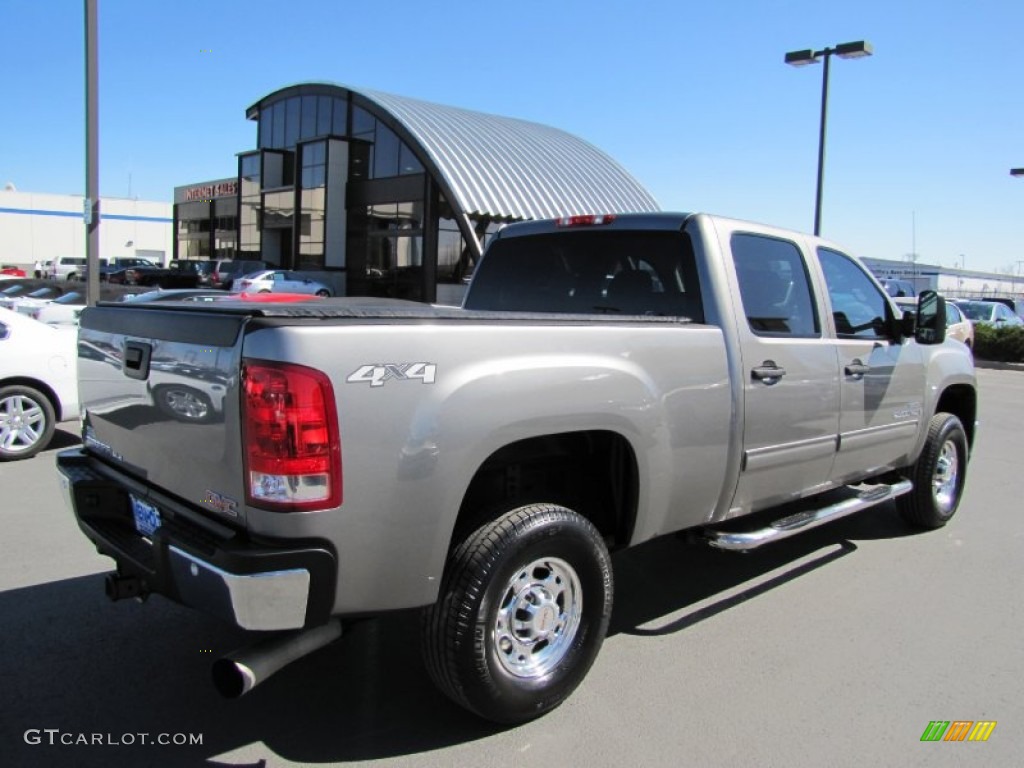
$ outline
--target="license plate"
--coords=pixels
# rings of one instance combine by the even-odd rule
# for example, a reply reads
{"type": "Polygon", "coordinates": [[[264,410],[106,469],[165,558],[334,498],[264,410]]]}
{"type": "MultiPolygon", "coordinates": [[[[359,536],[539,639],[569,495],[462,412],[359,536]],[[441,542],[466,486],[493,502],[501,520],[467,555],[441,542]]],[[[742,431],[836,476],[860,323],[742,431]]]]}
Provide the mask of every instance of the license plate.
{"type": "Polygon", "coordinates": [[[153,505],[130,495],[131,506],[136,530],[143,536],[152,536],[161,525],[161,516],[159,510],[153,505]]]}

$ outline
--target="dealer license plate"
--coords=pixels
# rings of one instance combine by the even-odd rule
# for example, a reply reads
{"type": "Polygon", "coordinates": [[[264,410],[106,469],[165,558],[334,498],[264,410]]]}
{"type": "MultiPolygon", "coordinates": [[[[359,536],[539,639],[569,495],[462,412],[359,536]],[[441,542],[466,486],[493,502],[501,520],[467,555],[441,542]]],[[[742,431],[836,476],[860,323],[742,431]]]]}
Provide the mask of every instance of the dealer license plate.
{"type": "Polygon", "coordinates": [[[136,530],[143,536],[152,536],[161,525],[161,516],[159,511],[154,505],[130,495],[131,506],[136,530]]]}

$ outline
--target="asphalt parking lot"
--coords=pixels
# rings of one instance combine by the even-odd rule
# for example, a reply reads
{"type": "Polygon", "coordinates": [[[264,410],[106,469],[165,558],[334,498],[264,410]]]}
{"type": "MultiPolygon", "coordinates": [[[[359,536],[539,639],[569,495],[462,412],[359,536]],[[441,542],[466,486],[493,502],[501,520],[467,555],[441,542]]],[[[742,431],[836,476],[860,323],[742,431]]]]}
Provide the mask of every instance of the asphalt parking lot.
{"type": "Polygon", "coordinates": [[[243,643],[242,633],[158,598],[113,604],[104,597],[102,579],[111,562],[95,553],[62,505],[53,464],[57,448],[75,444],[76,423],[64,424],[53,447],[33,459],[0,465],[3,556],[0,560],[0,766],[255,765],[546,766],[1014,766],[1024,752],[1024,612],[1018,590],[1024,576],[1021,456],[1024,371],[980,370],[981,426],[962,507],[949,527],[923,535],[906,529],[890,506],[880,507],[748,555],[717,552],[666,537],[615,557],[616,603],[610,635],[588,679],[564,706],[538,721],[508,730],[477,721],[434,691],[418,658],[417,615],[405,613],[359,623],[340,642],[298,662],[241,700],[223,701],[208,683],[211,660],[243,643]],[[922,733],[932,720],[996,721],[988,742],[921,742],[922,733]],[[200,737],[202,744],[141,745],[139,734],[200,737]]]}

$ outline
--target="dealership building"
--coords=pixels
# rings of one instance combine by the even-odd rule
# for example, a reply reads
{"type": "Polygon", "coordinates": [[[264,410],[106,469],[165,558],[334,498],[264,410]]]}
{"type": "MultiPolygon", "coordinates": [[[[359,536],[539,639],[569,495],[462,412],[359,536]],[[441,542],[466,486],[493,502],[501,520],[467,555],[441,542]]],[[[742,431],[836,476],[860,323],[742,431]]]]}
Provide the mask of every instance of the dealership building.
{"type": "Polygon", "coordinates": [[[372,295],[440,302],[457,301],[489,235],[507,222],[578,214],[659,210],[656,201],[621,165],[588,142],[551,126],[451,107],[375,91],[324,83],[307,83],[276,90],[249,107],[245,115],[257,125],[256,149],[239,153],[237,177],[197,183],[176,188],[174,198],[175,257],[257,259],[282,268],[315,272],[343,295],[372,295]]]}

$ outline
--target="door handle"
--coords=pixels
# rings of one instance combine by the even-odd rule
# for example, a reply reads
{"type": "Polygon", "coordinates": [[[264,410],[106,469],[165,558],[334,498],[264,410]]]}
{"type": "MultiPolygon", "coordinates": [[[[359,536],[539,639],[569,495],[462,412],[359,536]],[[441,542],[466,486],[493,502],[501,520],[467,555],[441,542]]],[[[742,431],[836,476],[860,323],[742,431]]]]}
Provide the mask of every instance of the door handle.
{"type": "Polygon", "coordinates": [[[863,364],[861,360],[856,359],[844,367],[844,371],[846,375],[850,377],[861,378],[871,371],[871,366],[863,364]]]}
{"type": "Polygon", "coordinates": [[[766,360],[761,366],[755,367],[751,370],[752,379],[762,381],[766,384],[771,385],[777,383],[786,373],[785,369],[776,365],[774,361],[770,360],[766,360]]]}

